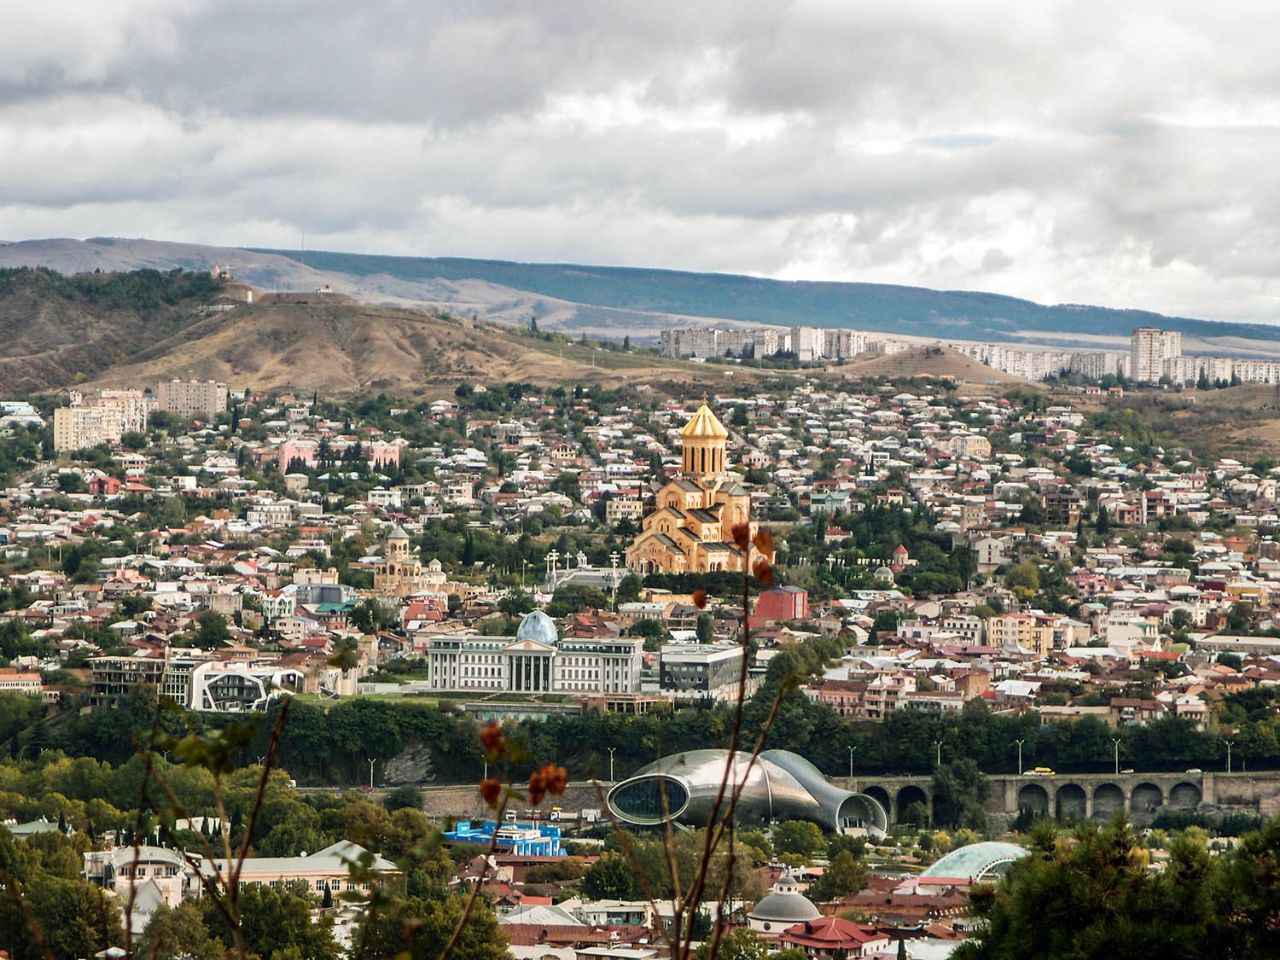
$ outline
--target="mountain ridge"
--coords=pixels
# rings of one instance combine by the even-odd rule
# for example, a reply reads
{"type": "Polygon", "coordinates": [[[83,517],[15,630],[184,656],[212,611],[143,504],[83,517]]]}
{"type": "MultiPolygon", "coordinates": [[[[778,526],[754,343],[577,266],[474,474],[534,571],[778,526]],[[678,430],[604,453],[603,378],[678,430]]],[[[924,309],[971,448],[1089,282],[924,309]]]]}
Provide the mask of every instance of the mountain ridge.
{"type": "Polygon", "coordinates": [[[654,338],[662,327],[702,324],[749,324],[837,326],[920,338],[981,341],[1075,349],[1126,349],[1128,334],[1134,326],[1151,325],[1182,331],[1187,352],[1280,356],[1280,326],[1177,317],[1134,308],[1102,307],[1071,303],[1047,305],[995,292],[943,290],[880,283],[788,280],[656,268],[526,263],[508,260],[388,255],[230,247],[125,238],[58,239],[0,243],[0,265],[44,265],[64,272],[176,267],[205,270],[216,264],[229,266],[237,276],[263,289],[305,290],[327,287],[367,303],[440,309],[473,317],[523,325],[535,316],[543,329],[611,337],[654,338]]]}

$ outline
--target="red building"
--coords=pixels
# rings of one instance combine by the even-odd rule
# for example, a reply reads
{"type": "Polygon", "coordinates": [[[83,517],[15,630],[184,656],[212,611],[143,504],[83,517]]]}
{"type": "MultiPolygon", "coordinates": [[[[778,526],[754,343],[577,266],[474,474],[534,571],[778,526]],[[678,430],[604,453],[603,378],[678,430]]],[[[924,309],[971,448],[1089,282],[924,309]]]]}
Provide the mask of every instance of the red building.
{"type": "Polygon", "coordinates": [[[758,598],[751,620],[753,626],[781,621],[803,620],[809,618],[808,597],[807,591],[801,588],[792,586],[784,586],[763,591],[758,598]]]}
{"type": "Polygon", "coordinates": [[[96,476],[89,481],[88,488],[90,493],[97,496],[112,495],[117,494],[122,484],[118,478],[111,476],[96,476]]]}
{"type": "Polygon", "coordinates": [[[789,927],[778,939],[782,947],[798,947],[804,950],[812,960],[834,960],[838,957],[850,959],[864,957],[888,951],[890,947],[890,938],[873,926],[861,924],[835,916],[825,916],[789,927]]]}

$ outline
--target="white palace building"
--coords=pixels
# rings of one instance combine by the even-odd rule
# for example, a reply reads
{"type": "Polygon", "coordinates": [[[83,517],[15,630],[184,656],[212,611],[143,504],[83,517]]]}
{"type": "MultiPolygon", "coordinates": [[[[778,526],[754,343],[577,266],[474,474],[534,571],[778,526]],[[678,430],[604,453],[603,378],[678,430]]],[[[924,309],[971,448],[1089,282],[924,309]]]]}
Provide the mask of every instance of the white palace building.
{"type": "Polygon", "coordinates": [[[551,618],[539,610],[524,616],[514,637],[464,634],[433,637],[428,641],[429,689],[445,692],[493,692],[577,694],[615,694],[639,692],[643,644],[642,638],[608,637],[560,638],[551,618]]]}

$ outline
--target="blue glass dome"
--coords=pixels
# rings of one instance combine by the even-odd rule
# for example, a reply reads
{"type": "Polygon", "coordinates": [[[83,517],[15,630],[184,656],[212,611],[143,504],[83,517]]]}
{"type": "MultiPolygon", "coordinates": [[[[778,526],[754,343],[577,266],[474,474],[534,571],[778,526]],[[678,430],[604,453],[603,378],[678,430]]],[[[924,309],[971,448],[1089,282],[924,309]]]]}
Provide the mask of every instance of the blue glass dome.
{"type": "Polygon", "coordinates": [[[516,638],[520,640],[531,640],[544,644],[554,646],[558,643],[558,631],[552,619],[545,613],[538,609],[524,616],[517,629],[516,638]]]}

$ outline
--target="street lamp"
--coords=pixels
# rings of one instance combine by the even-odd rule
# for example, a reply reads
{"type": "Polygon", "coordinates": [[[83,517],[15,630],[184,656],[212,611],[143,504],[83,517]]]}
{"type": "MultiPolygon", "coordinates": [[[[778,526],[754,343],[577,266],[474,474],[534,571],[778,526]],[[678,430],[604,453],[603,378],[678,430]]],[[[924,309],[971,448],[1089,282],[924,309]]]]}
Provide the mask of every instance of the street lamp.
{"type": "Polygon", "coordinates": [[[609,781],[611,784],[615,782],[614,775],[614,755],[616,748],[614,747],[608,747],[607,749],[610,757],[609,766],[609,781]]]}
{"type": "Polygon", "coordinates": [[[853,745],[848,745],[849,757],[849,779],[852,780],[854,776],[853,759],[854,761],[854,752],[856,751],[857,747],[853,745]]]}
{"type": "Polygon", "coordinates": [[[521,590],[525,590],[525,578],[527,569],[529,562],[526,558],[522,560],[521,583],[521,590]]]}
{"type": "Polygon", "coordinates": [[[1122,739],[1116,738],[1112,738],[1114,749],[1114,767],[1115,775],[1119,775],[1120,770],[1118,750],[1122,739]]]}
{"type": "Polygon", "coordinates": [[[367,758],[367,763],[368,761],[370,769],[369,780],[369,785],[371,791],[374,787],[374,766],[376,762],[376,758],[367,758]]]}
{"type": "Polygon", "coordinates": [[[617,609],[617,596],[618,582],[617,569],[620,556],[616,550],[609,553],[609,558],[612,570],[611,578],[613,607],[616,612],[617,609]]]}
{"type": "Polygon", "coordinates": [[[936,752],[936,759],[935,766],[940,767],[941,763],[941,752],[942,742],[941,739],[934,741],[934,745],[936,752]]]}
{"type": "Polygon", "coordinates": [[[488,778],[488,762],[487,755],[482,755],[483,769],[483,777],[486,781],[488,778]]]}
{"type": "Polygon", "coordinates": [[[1017,746],[1018,760],[1018,775],[1023,776],[1023,747],[1026,740],[1020,739],[1015,741],[1017,746]]]}
{"type": "Polygon", "coordinates": [[[1229,775],[1232,771],[1231,753],[1233,742],[1232,740],[1225,741],[1227,749],[1226,767],[1226,771],[1229,775]]]}

